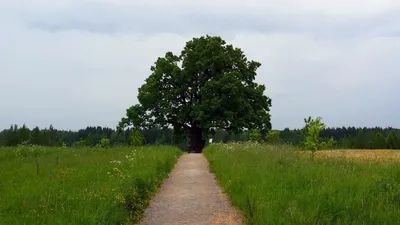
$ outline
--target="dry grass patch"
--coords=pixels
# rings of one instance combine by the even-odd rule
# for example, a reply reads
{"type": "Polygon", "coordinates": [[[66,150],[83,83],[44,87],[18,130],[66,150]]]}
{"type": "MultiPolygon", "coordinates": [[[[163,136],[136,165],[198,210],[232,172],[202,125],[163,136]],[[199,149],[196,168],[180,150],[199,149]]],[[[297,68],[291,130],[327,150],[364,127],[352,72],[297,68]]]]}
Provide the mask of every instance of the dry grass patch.
{"type": "Polygon", "coordinates": [[[324,150],[316,152],[316,156],[319,157],[339,158],[346,159],[353,159],[367,161],[372,161],[395,162],[400,162],[400,151],[396,150],[383,150],[385,149],[379,150],[348,150],[345,149],[341,150],[324,150]]]}

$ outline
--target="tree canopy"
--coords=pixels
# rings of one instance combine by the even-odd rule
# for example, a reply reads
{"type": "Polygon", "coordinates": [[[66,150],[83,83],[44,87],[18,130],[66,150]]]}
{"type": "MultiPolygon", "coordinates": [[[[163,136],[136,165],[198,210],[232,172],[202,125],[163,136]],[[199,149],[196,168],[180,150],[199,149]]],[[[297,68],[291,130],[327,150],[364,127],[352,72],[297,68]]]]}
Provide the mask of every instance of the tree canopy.
{"type": "Polygon", "coordinates": [[[262,65],[258,62],[248,60],[242,50],[229,45],[219,37],[205,36],[198,38],[194,38],[187,43],[180,55],[175,55],[171,52],[167,52],[164,57],[160,57],[151,68],[152,73],[140,88],[138,96],[139,104],[129,108],[126,115],[119,124],[119,128],[131,127],[135,128],[154,127],[167,127],[172,126],[176,135],[189,137],[190,143],[190,152],[201,152],[205,144],[205,139],[217,129],[221,129],[234,133],[238,133],[244,130],[259,130],[264,136],[271,127],[269,110],[271,106],[271,99],[264,95],[265,86],[255,83],[256,70],[262,65]]]}

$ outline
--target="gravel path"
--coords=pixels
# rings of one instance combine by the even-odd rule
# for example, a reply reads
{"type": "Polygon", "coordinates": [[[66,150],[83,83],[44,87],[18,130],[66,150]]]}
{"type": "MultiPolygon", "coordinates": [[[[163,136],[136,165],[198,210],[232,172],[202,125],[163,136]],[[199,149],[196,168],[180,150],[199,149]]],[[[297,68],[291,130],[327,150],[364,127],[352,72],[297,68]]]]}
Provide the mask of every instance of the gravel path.
{"type": "Polygon", "coordinates": [[[240,215],[231,205],[230,201],[216,182],[213,175],[209,171],[208,162],[202,154],[191,154],[184,154],[179,160],[169,177],[164,182],[157,195],[152,201],[149,208],[145,211],[145,217],[140,224],[143,225],[186,225],[184,224],[197,225],[227,224],[232,225],[241,224],[242,219],[240,215]]]}

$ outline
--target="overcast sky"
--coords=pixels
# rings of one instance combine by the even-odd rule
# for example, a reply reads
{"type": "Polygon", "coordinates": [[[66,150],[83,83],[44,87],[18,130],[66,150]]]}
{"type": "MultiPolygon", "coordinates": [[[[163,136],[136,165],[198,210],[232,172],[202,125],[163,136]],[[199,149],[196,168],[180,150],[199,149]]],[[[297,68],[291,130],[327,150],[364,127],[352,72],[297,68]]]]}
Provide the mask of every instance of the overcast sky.
{"type": "Polygon", "coordinates": [[[400,4],[399,0],[204,0],[200,1],[172,0],[0,0],[0,129],[8,128],[12,124],[26,124],[30,127],[54,125],[58,129],[75,129],[100,125],[114,128],[129,106],[137,103],[137,89],[150,74],[150,67],[158,57],[171,50],[178,55],[187,41],[194,37],[205,35],[217,35],[244,51],[248,58],[263,63],[258,72],[257,82],[267,85],[266,94],[272,98],[272,124],[274,129],[297,128],[303,126],[303,118],[309,116],[322,116],[327,126],[384,126],[400,127],[400,4]]]}

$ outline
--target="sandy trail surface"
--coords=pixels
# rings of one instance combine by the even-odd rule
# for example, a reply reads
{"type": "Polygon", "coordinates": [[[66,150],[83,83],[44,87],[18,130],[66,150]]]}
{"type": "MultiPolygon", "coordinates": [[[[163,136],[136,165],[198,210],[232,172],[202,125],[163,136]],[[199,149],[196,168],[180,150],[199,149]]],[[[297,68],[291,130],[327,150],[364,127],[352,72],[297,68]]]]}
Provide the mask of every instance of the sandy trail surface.
{"type": "Polygon", "coordinates": [[[202,154],[184,154],[178,161],[175,167],[168,178],[164,182],[157,195],[154,197],[145,213],[145,217],[140,224],[143,225],[186,225],[184,224],[199,225],[226,224],[232,225],[242,224],[242,217],[238,211],[233,208],[229,200],[215,180],[214,175],[210,173],[207,160],[202,154]]]}

